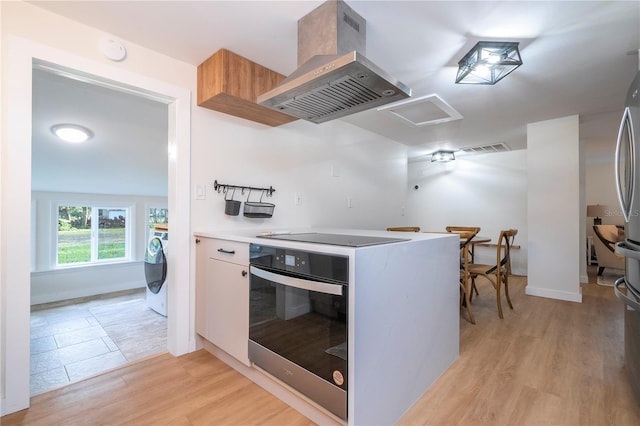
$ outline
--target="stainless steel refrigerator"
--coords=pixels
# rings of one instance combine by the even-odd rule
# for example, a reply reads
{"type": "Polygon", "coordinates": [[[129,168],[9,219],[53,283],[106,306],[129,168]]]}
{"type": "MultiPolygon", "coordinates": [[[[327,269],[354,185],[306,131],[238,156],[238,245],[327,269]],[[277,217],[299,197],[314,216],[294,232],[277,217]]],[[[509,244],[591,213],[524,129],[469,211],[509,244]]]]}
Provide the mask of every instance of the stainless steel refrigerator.
{"type": "Polygon", "coordinates": [[[614,289],[616,295],[625,305],[624,326],[625,367],[629,376],[631,385],[640,404],[640,138],[640,71],[636,76],[627,94],[626,103],[618,136],[616,151],[615,168],[616,182],[619,201],[621,206],[625,221],[625,241],[616,244],[616,252],[625,256],[625,276],[616,281],[614,289]]]}

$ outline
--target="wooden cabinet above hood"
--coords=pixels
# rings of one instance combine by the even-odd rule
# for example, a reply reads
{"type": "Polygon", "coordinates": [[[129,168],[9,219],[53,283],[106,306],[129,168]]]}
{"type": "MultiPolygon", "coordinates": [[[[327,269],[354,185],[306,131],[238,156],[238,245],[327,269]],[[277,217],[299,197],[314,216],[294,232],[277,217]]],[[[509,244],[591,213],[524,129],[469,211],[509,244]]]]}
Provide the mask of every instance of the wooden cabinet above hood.
{"type": "Polygon", "coordinates": [[[271,126],[277,126],[299,119],[273,110],[257,104],[257,97],[277,86],[286,77],[282,75],[253,62],[226,49],[221,49],[197,67],[197,105],[271,126]]]}

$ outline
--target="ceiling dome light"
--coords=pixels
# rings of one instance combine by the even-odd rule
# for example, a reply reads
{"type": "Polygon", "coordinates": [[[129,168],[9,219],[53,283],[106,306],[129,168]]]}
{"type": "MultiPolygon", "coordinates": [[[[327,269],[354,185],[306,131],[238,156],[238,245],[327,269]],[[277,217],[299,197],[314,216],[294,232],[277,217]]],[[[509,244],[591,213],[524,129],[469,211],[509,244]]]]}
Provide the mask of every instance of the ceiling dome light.
{"type": "Polygon", "coordinates": [[[93,133],[88,129],[82,126],[73,124],[59,124],[51,127],[52,133],[62,140],[67,142],[74,143],[81,143],[86,141],[93,136],[93,133]]]}

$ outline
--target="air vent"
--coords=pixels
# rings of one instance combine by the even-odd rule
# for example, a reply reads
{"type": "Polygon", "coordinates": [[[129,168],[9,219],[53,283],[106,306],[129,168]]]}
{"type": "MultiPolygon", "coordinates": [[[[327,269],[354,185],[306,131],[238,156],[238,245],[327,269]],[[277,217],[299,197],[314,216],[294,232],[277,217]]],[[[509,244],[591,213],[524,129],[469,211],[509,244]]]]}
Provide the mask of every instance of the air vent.
{"type": "Polygon", "coordinates": [[[386,112],[395,118],[399,119],[406,124],[415,127],[445,123],[463,118],[461,114],[452,107],[436,94],[432,94],[422,97],[396,103],[377,109],[377,111],[386,112]]]}
{"type": "Polygon", "coordinates": [[[356,31],[359,32],[360,30],[359,24],[356,19],[353,18],[346,13],[343,14],[343,19],[345,23],[346,23],[356,31]]]}
{"type": "Polygon", "coordinates": [[[506,144],[502,143],[497,143],[499,144],[495,144],[480,146],[464,148],[460,150],[466,154],[478,154],[493,153],[509,151],[511,150],[506,144]]]}

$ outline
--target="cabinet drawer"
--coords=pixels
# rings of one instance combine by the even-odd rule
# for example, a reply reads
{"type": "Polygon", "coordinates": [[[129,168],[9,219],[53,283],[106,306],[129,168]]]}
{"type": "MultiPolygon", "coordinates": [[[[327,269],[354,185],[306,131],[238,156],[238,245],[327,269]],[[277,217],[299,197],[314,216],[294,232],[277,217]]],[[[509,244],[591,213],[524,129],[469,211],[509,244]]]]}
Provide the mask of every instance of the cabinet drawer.
{"type": "Polygon", "coordinates": [[[247,243],[226,240],[218,239],[212,239],[208,246],[209,258],[234,263],[241,265],[249,265],[249,244],[247,243]]]}

